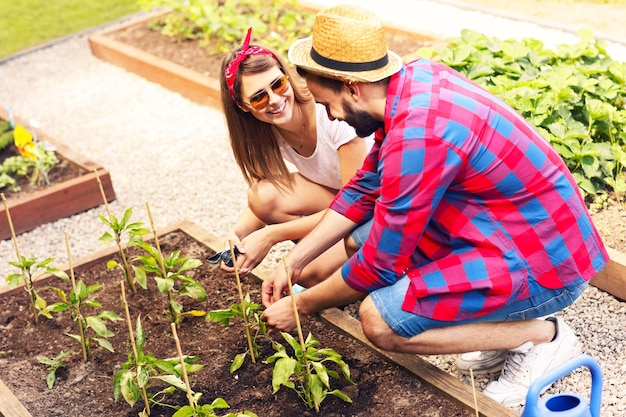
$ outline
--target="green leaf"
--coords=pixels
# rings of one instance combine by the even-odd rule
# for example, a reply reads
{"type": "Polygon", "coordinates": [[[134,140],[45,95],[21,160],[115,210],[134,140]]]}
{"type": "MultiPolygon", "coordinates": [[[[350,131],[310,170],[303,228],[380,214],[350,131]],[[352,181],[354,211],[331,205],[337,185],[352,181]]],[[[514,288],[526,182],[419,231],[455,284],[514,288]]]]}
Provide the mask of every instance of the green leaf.
{"type": "Polygon", "coordinates": [[[295,359],[288,357],[284,357],[277,360],[274,366],[272,380],[273,393],[275,393],[279,390],[281,385],[284,385],[290,387],[294,385],[289,381],[291,376],[295,371],[296,367],[298,363],[295,359]]]}
{"type": "Polygon", "coordinates": [[[230,373],[233,373],[239,369],[240,369],[244,362],[247,355],[247,352],[243,353],[241,353],[236,355],[231,364],[230,369],[230,373]]]}

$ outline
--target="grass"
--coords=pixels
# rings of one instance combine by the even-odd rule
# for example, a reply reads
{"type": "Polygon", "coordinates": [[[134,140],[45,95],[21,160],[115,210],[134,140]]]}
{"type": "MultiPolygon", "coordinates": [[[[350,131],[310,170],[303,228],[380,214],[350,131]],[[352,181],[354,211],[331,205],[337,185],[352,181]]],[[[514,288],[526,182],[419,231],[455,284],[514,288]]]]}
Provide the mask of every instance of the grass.
{"type": "Polygon", "coordinates": [[[0,0],[0,59],[14,54],[24,49],[73,34],[94,26],[102,24],[136,12],[140,10],[136,0],[0,0]]]}

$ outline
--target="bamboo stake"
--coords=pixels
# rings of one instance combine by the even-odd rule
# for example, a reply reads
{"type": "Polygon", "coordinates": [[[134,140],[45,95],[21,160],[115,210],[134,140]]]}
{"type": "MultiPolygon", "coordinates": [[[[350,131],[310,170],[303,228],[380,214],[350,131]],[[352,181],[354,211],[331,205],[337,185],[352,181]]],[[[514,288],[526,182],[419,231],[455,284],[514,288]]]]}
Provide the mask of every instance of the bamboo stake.
{"type": "MultiPolygon", "coordinates": [[[[130,287],[132,292],[136,292],[136,286],[135,288],[133,277],[131,277],[131,271],[126,258],[121,240],[121,237],[116,230],[113,230],[116,243],[118,247],[118,252],[122,261],[124,273],[127,281],[130,287]]],[[[94,169],[94,173],[99,186],[100,191],[105,207],[109,220],[112,221],[112,217],[102,183],[99,177],[97,169],[94,169]]]]}
{"type": "MultiPolygon", "coordinates": [[[[5,212],[13,241],[18,263],[22,264],[22,258],[19,249],[18,243],[9,209],[6,198],[4,193],[0,193],[0,197],[2,200],[5,208],[5,212]]],[[[30,280],[28,277],[25,281],[25,289],[29,295],[30,299],[30,309],[34,319],[35,324],[38,324],[38,315],[36,310],[33,290],[30,284],[30,280]]],[[[22,268],[22,272],[26,275],[26,272],[24,268],[22,268]]]]}
{"type": "Polygon", "coordinates": [[[248,320],[245,307],[245,300],[243,294],[239,273],[238,268],[236,262],[236,256],[234,252],[234,248],[233,244],[231,240],[229,240],[229,244],[231,256],[233,260],[233,264],[238,292],[239,293],[243,322],[244,320],[245,333],[252,362],[255,364],[256,362],[256,357],[248,320]]]}
{"type": "Polygon", "coordinates": [[[175,324],[171,323],[172,332],[176,345],[178,355],[181,366],[182,376],[183,374],[183,380],[185,384],[187,393],[186,394],[190,407],[195,408],[195,406],[192,393],[191,388],[188,377],[180,343],[177,333],[175,324]]]}
{"type": "MultiPolygon", "coordinates": [[[[148,202],[145,203],[154,239],[156,248],[159,256],[159,266],[164,280],[167,276],[167,272],[163,261],[163,257],[159,242],[158,236],[148,202]]],[[[176,323],[178,320],[176,313],[172,307],[171,303],[173,299],[172,292],[168,290],[167,294],[168,298],[168,308],[170,312],[170,315],[176,323]]]]}
{"type": "Polygon", "coordinates": [[[473,371],[474,370],[470,369],[470,375],[472,390],[474,402],[474,406],[476,417],[479,417],[479,414],[477,400],[473,371]]]}
{"type": "MultiPolygon", "coordinates": [[[[132,349],[134,358],[136,364],[139,360],[138,353],[136,343],[132,326],[132,322],[130,316],[129,309],[125,294],[125,290],[124,281],[120,281],[121,289],[121,293],[122,303],[124,307],[127,325],[132,349]]],[[[141,391],[144,402],[145,410],[149,417],[150,414],[150,406],[147,394],[145,387],[141,387],[141,391]]]]}
{"type": "MultiPolygon", "coordinates": [[[[84,362],[88,361],[87,343],[85,337],[81,313],[79,303],[76,306],[76,312],[77,322],[79,329],[84,362]]],[[[69,239],[67,232],[64,233],[65,237],[66,249],[68,257],[68,263],[70,272],[71,284],[72,290],[78,300],[78,297],[76,289],[75,276],[73,268],[70,248],[69,239]]]]}
{"type": "MultiPolygon", "coordinates": [[[[283,256],[283,262],[287,278],[289,293],[291,297],[292,302],[292,306],[294,313],[296,323],[297,331],[299,339],[304,356],[306,363],[307,374],[310,379],[311,376],[309,363],[306,359],[306,347],[301,326],[299,315],[293,291],[293,287],[291,282],[291,278],[288,270],[287,263],[283,256]]],[[[319,412],[319,405],[314,397],[313,399],[314,405],[316,412],[319,412]]]]}

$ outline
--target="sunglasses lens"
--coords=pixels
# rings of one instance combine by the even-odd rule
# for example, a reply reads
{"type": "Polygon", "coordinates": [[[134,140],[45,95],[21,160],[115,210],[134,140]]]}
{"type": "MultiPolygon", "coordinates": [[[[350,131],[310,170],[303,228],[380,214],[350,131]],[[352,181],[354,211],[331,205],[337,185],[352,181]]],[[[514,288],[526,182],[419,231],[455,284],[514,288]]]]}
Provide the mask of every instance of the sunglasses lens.
{"type": "Polygon", "coordinates": [[[254,96],[250,99],[250,105],[253,109],[259,110],[263,108],[268,104],[269,100],[269,96],[267,92],[268,91],[263,91],[258,94],[254,96]]]}
{"type": "MultiPolygon", "coordinates": [[[[254,96],[250,98],[250,106],[256,110],[260,110],[266,107],[269,102],[269,96],[268,92],[264,90],[260,92],[254,96]]],[[[278,95],[283,94],[287,90],[289,85],[287,76],[283,75],[271,83],[270,87],[273,92],[278,95]]]]}
{"type": "Polygon", "coordinates": [[[288,81],[286,76],[283,75],[283,76],[276,80],[271,84],[272,91],[276,94],[280,94],[284,93],[287,89],[288,85],[288,81]]]}

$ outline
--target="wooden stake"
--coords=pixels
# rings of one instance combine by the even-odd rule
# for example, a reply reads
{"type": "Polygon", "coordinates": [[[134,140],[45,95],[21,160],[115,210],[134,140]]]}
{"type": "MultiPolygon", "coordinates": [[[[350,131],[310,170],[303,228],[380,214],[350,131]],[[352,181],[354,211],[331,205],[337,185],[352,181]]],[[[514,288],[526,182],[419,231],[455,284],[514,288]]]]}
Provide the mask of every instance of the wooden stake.
{"type": "MultiPolygon", "coordinates": [[[[19,249],[18,243],[9,209],[6,198],[4,193],[0,193],[0,197],[3,202],[7,219],[11,234],[12,240],[13,241],[18,263],[22,264],[22,258],[19,249]]],[[[30,306],[31,313],[33,314],[35,324],[39,323],[38,322],[38,315],[36,310],[34,297],[30,281],[27,276],[25,280],[25,289],[29,295],[30,299],[31,299],[30,306]]],[[[22,272],[26,275],[26,271],[22,268],[22,272]]]]}
{"type": "MultiPolygon", "coordinates": [[[[80,312],[80,307],[77,303],[76,307],[76,311],[77,321],[79,329],[84,362],[88,362],[88,357],[87,346],[84,331],[82,320],[82,316],[80,312]]],[[[64,233],[65,237],[66,249],[68,258],[68,262],[70,274],[72,291],[73,291],[78,299],[76,288],[75,277],[73,268],[70,248],[69,239],[67,232],[64,233]]]]}
{"type": "Polygon", "coordinates": [[[238,292],[239,294],[242,313],[242,317],[244,322],[245,329],[245,333],[252,362],[255,364],[256,362],[256,357],[253,343],[248,320],[245,307],[245,300],[243,294],[239,273],[238,268],[236,262],[236,256],[234,252],[234,246],[231,239],[229,241],[229,245],[231,256],[233,260],[233,264],[235,275],[238,292]]]}
{"type": "MultiPolygon", "coordinates": [[[[145,203],[154,239],[156,248],[158,253],[159,266],[161,270],[162,277],[164,280],[167,276],[167,272],[163,260],[163,255],[160,246],[158,236],[148,202],[145,203]]],[[[168,308],[170,312],[171,317],[177,321],[178,317],[177,318],[176,313],[172,307],[171,303],[173,300],[173,296],[171,291],[167,291],[168,301],[168,308]]]]}
{"type": "MultiPolygon", "coordinates": [[[[118,252],[122,261],[124,274],[132,292],[136,292],[136,288],[134,284],[134,280],[131,274],[131,270],[126,258],[121,240],[121,238],[116,230],[113,230],[115,240],[118,247],[118,252]]],[[[98,170],[94,168],[94,173],[99,186],[100,191],[102,196],[106,211],[110,222],[112,221],[112,217],[102,183],[99,177],[98,170]]]]}
{"type": "Polygon", "coordinates": [[[479,417],[479,413],[478,409],[477,398],[476,394],[475,383],[472,369],[470,369],[470,375],[472,390],[474,402],[474,406],[476,417],[479,417]]]}
{"type": "Polygon", "coordinates": [[[187,393],[186,394],[190,407],[195,408],[191,387],[189,382],[183,355],[179,339],[177,335],[176,327],[175,323],[171,323],[172,334],[175,341],[176,346],[179,359],[181,366],[181,371],[183,376],[183,380],[185,384],[187,393]]]}
{"type": "MultiPolygon", "coordinates": [[[[292,284],[291,279],[285,258],[283,256],[283,262],[287,278],[289,293],[291,297],[292,301],[292,306],[294,313],[298,335],[302,350],[304,355],[306,351],[305,339],[304,339],[300,321],[299,314],[296,303],[292,284]]],[[[310,366],[305,356],[307,374],[309,378],[311,377],[310,366]]],[[[319,405],[314,397],[313,399],[314,405],[316,412],[319,412],[319,405]]]]}
{"type": "MultiPolygon", "coordinates": [[[[122,303],[124,307],[125,311],[126,321],[128,329],[131,345],[134,357],[136,363],[139,361],[138,354],[132,323],[130,316],[128,305],[125,294],[125,290],[124,281],[120,281],[122,303]]],[[[141,391],[144,402],[145,410],[149,417],[150,414],[150,406],[147,394],[145,387],[141,387],[141,391]]]]}

